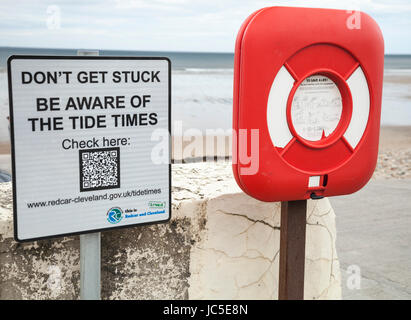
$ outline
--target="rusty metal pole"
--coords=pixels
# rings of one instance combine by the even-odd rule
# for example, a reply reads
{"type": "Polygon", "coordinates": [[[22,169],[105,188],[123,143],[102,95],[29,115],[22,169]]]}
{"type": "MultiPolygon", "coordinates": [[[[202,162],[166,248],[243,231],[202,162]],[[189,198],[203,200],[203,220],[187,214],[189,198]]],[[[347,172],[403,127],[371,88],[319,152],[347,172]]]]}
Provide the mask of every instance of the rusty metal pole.
{"type": "Polygon", "coordinates": [[[281,203],[281,220],[280,243],[279,279],[279,300],[304,300],[304,280],[305,258],[306,228],[306,222],[307,200],[299,200],[297,201],[285,201],[281,203]]]}

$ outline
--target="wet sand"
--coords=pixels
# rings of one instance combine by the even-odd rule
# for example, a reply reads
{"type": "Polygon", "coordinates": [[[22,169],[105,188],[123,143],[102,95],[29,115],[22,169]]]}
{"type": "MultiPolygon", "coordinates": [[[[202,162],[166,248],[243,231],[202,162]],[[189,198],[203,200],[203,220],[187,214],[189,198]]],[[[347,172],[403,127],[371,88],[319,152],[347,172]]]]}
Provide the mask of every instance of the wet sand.
{"type": "Polygon", "coordinates": [[[374,178],[380,178],[411,179],[411,126],[394,127],[383,127],[380,136],[380,143],[378,160],[376,169],[374,174],[374,178]]]}
{"type": "Polygon", "coordinates": [[[384,151],[389,150],[395,150],[403,148],[411,148],[411,126],[385,126],[381,128],[380,139],[380,150],[384,151]]]}
{"type": "Polygon", "coordinates": [[[0,142],[0,154],[10,154],[10,144],[7,142],[0,142]]]}
{"type": "Polygon", "coordinates": [[[387,73],[384,74],[384,83],[386,82],[400,84],[411,84],[411,77],[409,73],[403,73],[405,74],[387,72],[387,73]]]}

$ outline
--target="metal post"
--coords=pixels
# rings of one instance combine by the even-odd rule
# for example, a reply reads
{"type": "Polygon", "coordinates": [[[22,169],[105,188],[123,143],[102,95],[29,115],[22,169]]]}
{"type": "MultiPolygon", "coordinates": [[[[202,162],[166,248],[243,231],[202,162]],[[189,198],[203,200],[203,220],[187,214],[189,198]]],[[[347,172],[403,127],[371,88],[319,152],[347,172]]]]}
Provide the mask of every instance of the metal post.
{"type": "MultiPolygon", "coordinates": [[[[80,298],[83,300],[100,300],[101,298],[101,233],[92,233],[90,234],[80,235],[80,298]]],[[[78,50],[77,55],[82,56],[98,56],[100,51],[94,51],[78,50]]]]}
{"type": "Polygon", "coordinates": [[[281,203],[281,220],[280,243],[279,281],[279,300],[304,300],[304,278],[305,256],[306,228],[306,218],[307,200],[300,200],[298,201],[286,201],[281,203]]]}
{"type": "Polygon", "coordinates": [[[101,300],[101,286],[100,282],[101,276],[101,233],[92,233],[88,234],[80,235],[80,298],[83,300],[101,300]]]}

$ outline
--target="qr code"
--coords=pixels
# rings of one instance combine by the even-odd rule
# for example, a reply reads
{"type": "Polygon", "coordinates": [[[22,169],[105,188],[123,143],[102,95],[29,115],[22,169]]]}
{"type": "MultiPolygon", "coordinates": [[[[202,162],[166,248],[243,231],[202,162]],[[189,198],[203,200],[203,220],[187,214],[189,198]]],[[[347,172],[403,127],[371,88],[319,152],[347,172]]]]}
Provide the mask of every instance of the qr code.
{"type": "Polygon", "coordinates": [[[120,188],[120,148],[115,148],[93,149],[79,151],[80,171],[80,192],[98,190],[120,188]]]}

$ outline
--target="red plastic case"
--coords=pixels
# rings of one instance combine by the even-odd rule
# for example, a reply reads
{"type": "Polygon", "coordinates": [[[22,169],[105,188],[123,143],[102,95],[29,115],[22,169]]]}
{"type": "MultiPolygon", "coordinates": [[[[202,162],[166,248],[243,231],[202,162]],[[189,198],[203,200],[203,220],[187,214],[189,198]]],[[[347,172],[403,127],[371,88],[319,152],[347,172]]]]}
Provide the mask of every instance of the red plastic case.
{"type": "Polygon", "coordinates": [[[371,177],[376,165],[378,150],[384,59],[384,46],[382,34],[376,22],[365,13],[356,12],[357,18],[355,27],[350,27],[349,20],[353,13],[342,10],[279,7],[269,7],[256,11],[245,20],[237,36],[234,66],[233,125],[233,170],[236,181],[245,193],[263,201],[279,201],[296,200],[353,193],[363,187],[371,177]],[[297,132],[292,119],[291,111],[294,95],[303,80],[313,75],[325,76],[334,82],[341,96],[342,109],[340,119],[334,131],[326,135],[324,131],[321,139],[317,141],[307,140],[297,132]],[[251,164],[242,162],[239,154],[247,148],[249,156],[251,129],[259,129],[259,146],[257,154],[251,154],[251,162],[258,163],[258,170],[252,174],[244,174],[251,164]],[[247,143],[241,136],[240,131],[247,132],[247,143]]]}

